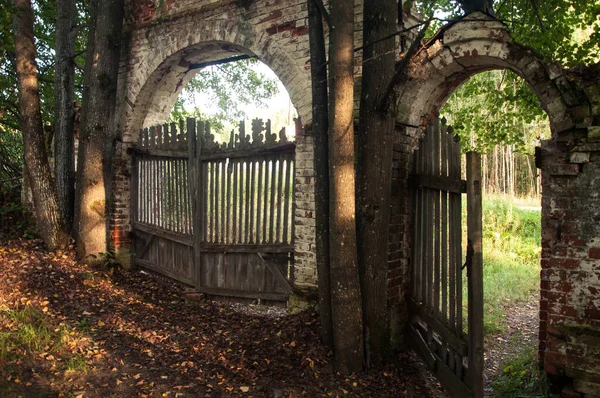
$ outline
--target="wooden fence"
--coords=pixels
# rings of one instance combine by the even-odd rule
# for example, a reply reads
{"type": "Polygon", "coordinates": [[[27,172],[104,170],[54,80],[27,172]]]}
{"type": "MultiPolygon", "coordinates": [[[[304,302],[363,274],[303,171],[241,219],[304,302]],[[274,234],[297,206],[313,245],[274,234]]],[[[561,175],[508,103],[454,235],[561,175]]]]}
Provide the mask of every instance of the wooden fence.
{"type": "Polygon", "coordinates": [[[450,394],[456,397],[483,397],[482,373],[483,369],[483,290],[481,244],[481,186],[480,155],[472,152],[467,153],[467,180],[462,180],[460,144],[444,121],[436,119],[430,123],[415,158],[415,173],[413,181],[415,222],[411,266],[411,290],[408,302],[411,313],[410,336],[416,349],[450,394]],[[462,194],[467,196],[468,237],[466,263],[462,264],[462,194]],[[463,297],[463,279],[466,273],[468,297],[463,297]],[[462,311],[465,298],[468,304],[467,314],[462,311]]]}
{"type": "Polygon", "coordinates": [[[232,131],[229,143],[216,143],[209,123],[190,118],[184,123],[156,126],[141,131],[139,141],[133,150],[132,199],[133,228],[135,240],[136,264],[194,286],[197,290],[211,295],[285,301],[291,291],[290,282],[293,277],[293,255],[294,213],[293,209],[295,144],[288,141],[284,128],[277,135],[271,132],[270,121],[252,120],[251,134],[247,134],[245,123],[241,121],[237,133],[232,131]]]}

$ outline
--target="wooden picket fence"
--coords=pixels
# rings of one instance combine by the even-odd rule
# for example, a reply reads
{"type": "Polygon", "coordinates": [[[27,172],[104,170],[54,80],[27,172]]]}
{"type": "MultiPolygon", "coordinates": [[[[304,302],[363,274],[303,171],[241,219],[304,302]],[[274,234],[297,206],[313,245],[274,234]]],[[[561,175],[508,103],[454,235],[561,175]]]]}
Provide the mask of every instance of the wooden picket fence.
{"type": "Polygon", "coordinates": [[[295,143],[289,142],[284,128],[277,134],[271,133],[271,123],[256,119],[252,121],[251,134],[247,134],[245,123],[241,121],[237,133],[232,130],[229,143],[217,143],[208,122],[189,118],[186,122],[152,127],[141,131],[139,140],[133,149],[132,198],[133,229],[135,240],[135,263],[195,287],[197,291],[214,296],[286,301],[291,291],[291,281],[293,277],[294,184],[295,143]]]}
{"type": "Polygon", "coordinates": [[[409,330],[413,345],[450,394],[455,397],[483,397],[483,288],[481,242],[481,156],[471,151],[466,156],[467,180],[462,180],[460,143],[444,120],[435,119],[429,125],[415,158],[413,185],[414,193],[414,225],[413,250],[411,258],[411,286],[408,304],[412,314],[409,330]],[[467,196],[467,236],[466,263],[462,263],[463,240],[462,233],[462,194],[467,196]],[[466,273],[468,297],[463,297],[463,281],[466,273]],[[463,303],[466,298],[468,313],[463,313],[463,303]]]}

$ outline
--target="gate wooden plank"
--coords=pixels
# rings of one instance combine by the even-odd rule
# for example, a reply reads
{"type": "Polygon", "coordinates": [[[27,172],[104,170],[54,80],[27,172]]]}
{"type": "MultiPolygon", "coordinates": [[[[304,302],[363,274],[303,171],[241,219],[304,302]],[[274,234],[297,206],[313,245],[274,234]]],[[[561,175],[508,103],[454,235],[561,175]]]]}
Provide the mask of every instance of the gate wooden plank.
{"type": "Polygon", "coordinates": [[[249,238],[248,243],[252,245],[255,241],[255,220],[256,216],[255,211],[255,202],[256,180],[256,169],[257,165],[256,161],[253,157],[250,161],[251,166],[250,185],[250,205],[249,209],[250,213],[249,226],[248,225],[249,233],[249,238]]]}
{"type": "Polygon", "coordinates": [[[285,194],[284,203],[284,210],[283,223],[284,227],[282,240],[284,244],[289,244],[288,236],[289,238],[289,213],[294,210],[290,210],[290,198],[292,194],[290,187],[291,165],[291,157],[286,155],[285,160],[286,167],[285,172],[285,183],[284,196],[285,194]]]}
{"type": "MultiPolygon", "coordinates": [[[[440,287],[441,261],[440,257],[441,246],[440,241],[441,239],[440,210],[441,190],[433,190],[434,212],[434,242],[433,247],[434,251],[433,256],[434,271],[433,294],[433,314],[437,317],[440,311],[440,287]]],[[[433,167],[433,176],[439,176],[441,172],[440,157],[440,141],[441,137],[440,132],[439,119],[436,117],[433,127],[434,138],[433,143],[433,154],[434,158],[433,167]]]]}
{"type": "Polygon", "coordinates": [[[467,203],[468,243],[470,256],[467,260],[468,270],[468,295],[469,321],[468,326],[470,343],[469,358],[469,367],[470,385],[473,391],[473,395],[478,398],[483,396],[483,296],[482,225],[482,203],[481,180],[481,155],[470,151],[467,155],[467,203]]]}
{"type": "Polygon", "coordinates": [[[280,287],[283,291],[292,294],[293,290],[288,281],[286,277],[282,274],[280,269],[270,260],[266,258],[263,253],[257,252],[257,256],[262,260],[274,278],[278,283],[278,287],[280,287]]]}
{"type": "Polygon", "coordinates": [[[411,325],[409,327],[409,335],[414,344],[413,345],[419,352],[425,363],[430,370],[434,370],[436,366],[437,360],[436,356],[432,353],[424,339],[422,335],[411,325]]]}
{"type": "Polygon", "coordinates": [[[257,192],[256,219],[256,243],[259,244],[263,242],[262,227],[261,229],[262,213],[261,215],[262,205],[263,195],[262,195],[264,187],[263,178],[263,160],[259,159],[258,163],[259,169],[258,169],[257,192]]]}
{"type": "Polygon", "coordinates": [[[269,207],[270,213],[269,220],[270,218],[269,238],[268,243],[275,243],[275,238],[274,231],[276,226],[275,219],[275,207],[276,183],[277,182],[276,177],[277,171],[275,158],[271,158],[271,175],[270,196],[270,200],[269,207]]]}
{"type": "Polygon", "coordinates": [[[245,170],[245,187],[244,210],[244,237],[242,243],[246,244],[249,242],[250,208],[250,179],[251,175],[250,172],[251,164],[248,160],[244,162],[245,170]]]}
{"type": "Polygon", "coordinates": [[[435,317],[430,314],[428,310],[411,298],[409,298],[407,302],[412,313],[417,315],[422,318],[425,323],[427,323],[429,329],[436,332],[441,336],[442,340],[447,342],[456,352],[462,355],[466,355],[468,351],[467,347],[467,343],[457,336],[453,330],[447,327],[435,317]]]}

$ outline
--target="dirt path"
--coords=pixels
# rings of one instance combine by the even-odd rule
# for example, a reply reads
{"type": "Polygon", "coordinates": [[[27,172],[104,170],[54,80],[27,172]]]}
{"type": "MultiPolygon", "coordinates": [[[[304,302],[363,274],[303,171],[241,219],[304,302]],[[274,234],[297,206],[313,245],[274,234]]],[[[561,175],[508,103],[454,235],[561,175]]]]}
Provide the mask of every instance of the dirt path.
{"type": "Polygon", "coordinates": [[[485,365],[484,375],[485,387],[485,395],[490,396],[493,392],[491,386],[493,379],[502,372],[502,365],[504,361],[528,349],[537,349],[539,324],[539,309],[537,296],[531,296],[526,302],[515,304],[505,309],[507,329],[501,333],[487,336],[485,340],[485,351],[484,355],[485,365]]]}

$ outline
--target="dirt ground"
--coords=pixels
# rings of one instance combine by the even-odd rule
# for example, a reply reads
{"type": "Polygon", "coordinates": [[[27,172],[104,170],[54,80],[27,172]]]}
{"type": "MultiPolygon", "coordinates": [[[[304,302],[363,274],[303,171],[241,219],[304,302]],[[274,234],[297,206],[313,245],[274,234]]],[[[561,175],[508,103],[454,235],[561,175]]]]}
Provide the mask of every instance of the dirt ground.
{"type": "MultiPolygon", "coordinates": [[[[314,310],[291,315],[279,308],[189,301],[183,298],[184,288],[163,277],[141,271],[110,270],[90,268],[75,261],[71,253],[48,253],[38,241],[0,242],[0,328],[0,397],[83,397],[227,397],[231,396],[278,397],[447,397],[441,387],[415,353],[399,353],[394,364],[346,377],[334,372],[331,354],[319,341],[319,322],[314,310]],[[28,312],[28,317],[14,315],[28,312]]],[[[535,343],[538,329],[536,298],[510,308],[506,321],[508,327],[505,332],[485,337],[486,395],[491,395],[491,380],[501,371],[502,361],[535,343]]]]}
{"type": "Polygon", "coordinates": [[[13,241],[0,244],[0,342],[0,396],[89,397],[218,397],[241,396],[266,397],[403,397],[429,397],[444,396],[437,382],[413,353],[401,353],[392,365],[346,377],[338,374],[332,368],[331,353],[320,344],[317,314],[313,310],[286,316],[276,311],[240,310],[239,306],[187,301],[182,298],[183,288],[161,277],[137,271],[91,269],[74,261],[72,253],[48,253],[35,241],[13,241]]]}
{"type": "Polygon", "coordinates": [[[537,296],[531,296],[526,302],[514,304],[507,308],[505,312],[506,316],[505,320],[506,326],[506,330],[501,333],[486,336],[485,341],[484,361],[485,361],[484,377],[485,383],[485,395],[490,396],[493,392],[491,385],[495,377],[502,373],[502,366],[503,362],[519,353],[531,348],[536,350],[537,346],[539,326],[539,306],[537,296]]]}

